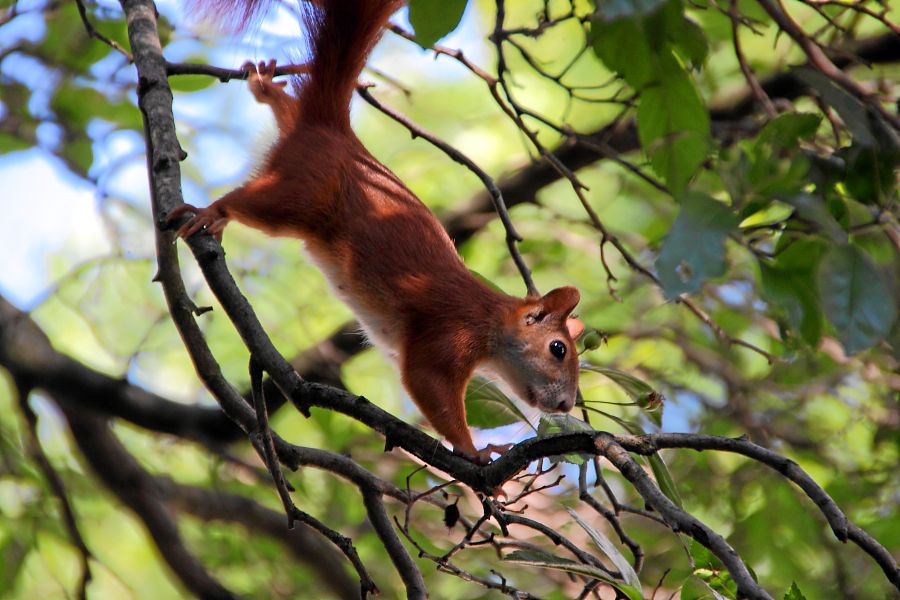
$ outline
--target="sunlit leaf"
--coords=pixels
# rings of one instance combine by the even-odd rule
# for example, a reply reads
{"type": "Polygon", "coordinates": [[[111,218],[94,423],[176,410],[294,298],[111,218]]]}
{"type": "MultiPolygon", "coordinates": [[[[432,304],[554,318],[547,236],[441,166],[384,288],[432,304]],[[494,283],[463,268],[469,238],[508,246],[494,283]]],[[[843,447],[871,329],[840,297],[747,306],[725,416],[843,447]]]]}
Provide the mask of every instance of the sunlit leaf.
{"type": "MultiPolygon", "coordinates": [[[[568,414],[554,413],[542,413],[540,417],[537,431],[538,437],[561,433],[574,433],[594,430],[589,424],[568,414]]],[[[585,460],[585,456],[578,454],[568,454],[561,456],[555,456],[549,457],[551,461],[556,462],[563,461],[578,465],[584,464],[585,460]]]]}
{"type": "Polygon", "coordinates": [[[659,453],[655,453],[648,456],[647,459],[658,485],[663,494],[678,506],[683,508],[683,502],[674,480],[665,462],[659,453]]]}
{"type": "Polygon", "coordinates": [[[641,584],[639,578],[629,562],[625,557],[608,538],[579,516],[575,511],[566,506],[566,511],[589,536],[594,543],[613,563],[626,583],[640,593],[639,598],[643,598],[641,584]]]}
{"type": "Polygon", "coordinates": [[[617,369],[596,366],[589,363],[580,363],[580,370],[602,374],[617,384],[638,406],[647,411],[654,411],[660,408],[665,400],[664,396],[642,380],[630,374],[617,369]]]}
{"type": "Polygon", "coordinates": [[[792,582],[791,587],[784,595],[783,600],[806,600],[806,597],[801,591],[797,585],[796,582],[792,582]]]}
{"type": "Polygon", "coordinates": [[[215,83],[216,79],[212,77],[200,75],[178,75],[169,77],[169,83],[172,90],[178,92],[183,92],[187,93],[201,90],[207,88],[215,83]]]}
{"type": "Polygon", "coordinates": [[[81,20],[76,3],[64,3],[59,10],[49,13],[46,20],[47,28],[46,36],[40,46],[36,49],[36,53],[49,62],[63,65],[77,72],[85,72],[87,68],[111,52],[109,46],[89,36],[81,20]]]}
{"type": "Polygon", "coordinates": [[[75,171],[85,177],[93,162],[93,151],[91,141],[84,137],[80,137],[65,144],[59,153],[75,171]]]}
{"type": "Polygon", "coordinates": [[[607,67],[621,76],[634,88],[640,90],[658,77],[654,52],[650,45],[643,21],[638,19],[623,19],[611,22],[595,18],[592,22],[591,34],[592,46],[595,53],[607,67]]]}
{"type": "Polygon", "coordinates": [[[714,590],[702,580],[692,575],[685,581],[680,591],[680,600],[728,600],[730,599],[714,590]]]}
{"type": "Polygon", "coordinates": [[[706,108],[690,75],[668,51],[659,56],[659,69],[664,75],[642,91],[638,106],[637,117],[639,139],[655,171],[664,178],[668,186],[674,191],[681,191],[706,158],[710,149],[710,121],[706,108]]]}
{"type": "Polygon", "coordinates": [[[0,154],[21,150],[29,148],[33,145],[34,141],[23,139],[7,133],[0,132],[0,154]]]}
{"type": "Polygon", "coordinates": [[[424,49],[433,45],[439,40],[454,30],[460,23],[467,4],[467,0],[409,0],[409,19],[416,35],[416,40],[424,49]]]}
{"type": "Polygon", "coordinates": [[[643,600],[643,596],[639,590],[616,579],[597,567],[576,562],[541,551],[531,550],[516,550],[503,557],[504,560],[537,567],[561,571],[585,576],[608,583],[625,594],[631,600],[643,600]]]}
{"type": "Polygon", "coordinates": [[[530,423],[526,416],[522,413],[513,400],[507,397],[496,385],[480,376],[475,376],[470,381],[466,389],[465,395],[466,415],[469,425],[485,429],[490,429],[518,422],[530,423]]]}

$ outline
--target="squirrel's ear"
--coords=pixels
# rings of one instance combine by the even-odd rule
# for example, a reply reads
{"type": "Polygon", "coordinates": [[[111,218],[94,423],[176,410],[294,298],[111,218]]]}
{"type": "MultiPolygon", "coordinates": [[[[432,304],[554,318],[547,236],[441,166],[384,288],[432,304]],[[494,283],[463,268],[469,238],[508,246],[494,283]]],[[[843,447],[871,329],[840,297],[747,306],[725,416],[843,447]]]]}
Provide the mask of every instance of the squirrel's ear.
{"type": "Polygon", "coordinates": [[[566,327],[571,338],[575,341],[584,332],[585,326],[583,322],[576,318],[573,317],[566,320],[566,327]]]}
{"type": "Polygon", "coordinates": [[[561,321],[567,317],[573,310],[580,300],[580,294],[576,287],[569,286],[554,289],[541,298],[539,302],[542,312],[545,317],[550,316],[561,321]]]}

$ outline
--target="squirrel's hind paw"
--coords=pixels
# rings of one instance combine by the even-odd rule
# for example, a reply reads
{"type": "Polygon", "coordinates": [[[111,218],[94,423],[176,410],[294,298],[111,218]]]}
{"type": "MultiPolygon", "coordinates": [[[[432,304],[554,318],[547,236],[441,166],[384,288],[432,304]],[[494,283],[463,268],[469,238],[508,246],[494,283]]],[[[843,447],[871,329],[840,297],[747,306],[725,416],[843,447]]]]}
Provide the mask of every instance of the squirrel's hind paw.
{"type": "Polygon", "coordinates": [[[489,444],[482,449],[471,452],[463,452],[455,448],[454,447],[454,452],[475,463],[481,465],[487,465],[492,461],[491,454],[502,454],[510,449],[514,444],[505,444],[501,445],[489,444]]]}

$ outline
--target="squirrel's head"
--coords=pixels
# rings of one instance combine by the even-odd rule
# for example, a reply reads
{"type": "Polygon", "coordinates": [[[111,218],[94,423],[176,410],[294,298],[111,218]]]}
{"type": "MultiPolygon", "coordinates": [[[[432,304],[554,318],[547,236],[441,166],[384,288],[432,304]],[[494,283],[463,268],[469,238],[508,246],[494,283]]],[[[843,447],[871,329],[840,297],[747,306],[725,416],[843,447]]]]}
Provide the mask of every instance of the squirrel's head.
{"type": "Polygon", "coordinates": [[[527,297],[506,317],[503,329],[500,333],[492,366],[522,400],[544,412],[569,412],[574,405],[578,381],[578,356],[574,341],[584,330],[583,322],[569,315],[581,299],[578,290],[573,287],[563,287],[552,290],[543,297],[527,297]]]}

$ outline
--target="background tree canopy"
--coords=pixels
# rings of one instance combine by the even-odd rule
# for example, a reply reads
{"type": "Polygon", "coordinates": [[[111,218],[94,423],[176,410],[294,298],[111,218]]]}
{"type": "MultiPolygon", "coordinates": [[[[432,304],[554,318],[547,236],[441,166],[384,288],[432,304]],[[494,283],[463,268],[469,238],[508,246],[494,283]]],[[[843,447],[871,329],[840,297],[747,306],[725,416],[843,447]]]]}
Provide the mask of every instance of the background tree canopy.
{"type": "Polygon", "coordinates": [[[244,89],[242,62],[276,58],[282,66],[304,60],[295,4],[279,5],[244,35],[227,36],[170,2],[101,2],[28,0],[0,3],[0,167],[9,186],[1,200],[5,247],[0,305],[0,597],[356,597],[377,587],[385,597],[500,598],[900,598],[900,450],[898,162],[897,67],[900,51],[897,9],[873,0],[780,0],[410,1],[375,51],[353,107],[354,128],[369,149],[403,179],[445,224],[471,271],[512,294],[573,283],[582,291],[579,316],[592,330],[581,340],[583,406],[564,419],[524,412],[488,381],[469,386],[469,412],[481,444],[527,440],[488,467],[475,467],[438,445],[403,392],[395,368],[363,344],[349,313],[295,243],[231,225],[221,247],[208,237],[177,246],[162,217],[182,201],[205,205],[244,179],[275,135],[271,117],[244,89]],[[74,220],[35,242],[88,189],[95,199],[93,230],[74,220]],[[21,175],[27,160],[48,161],[66,184],[21,175]],[[23,277],[44,270],[43,290],[23,293],[23,277]],[[488,494],[509,477],[506,499],[488,494]],[[268,414],[274,437],[258,423],[268,414]]]}

